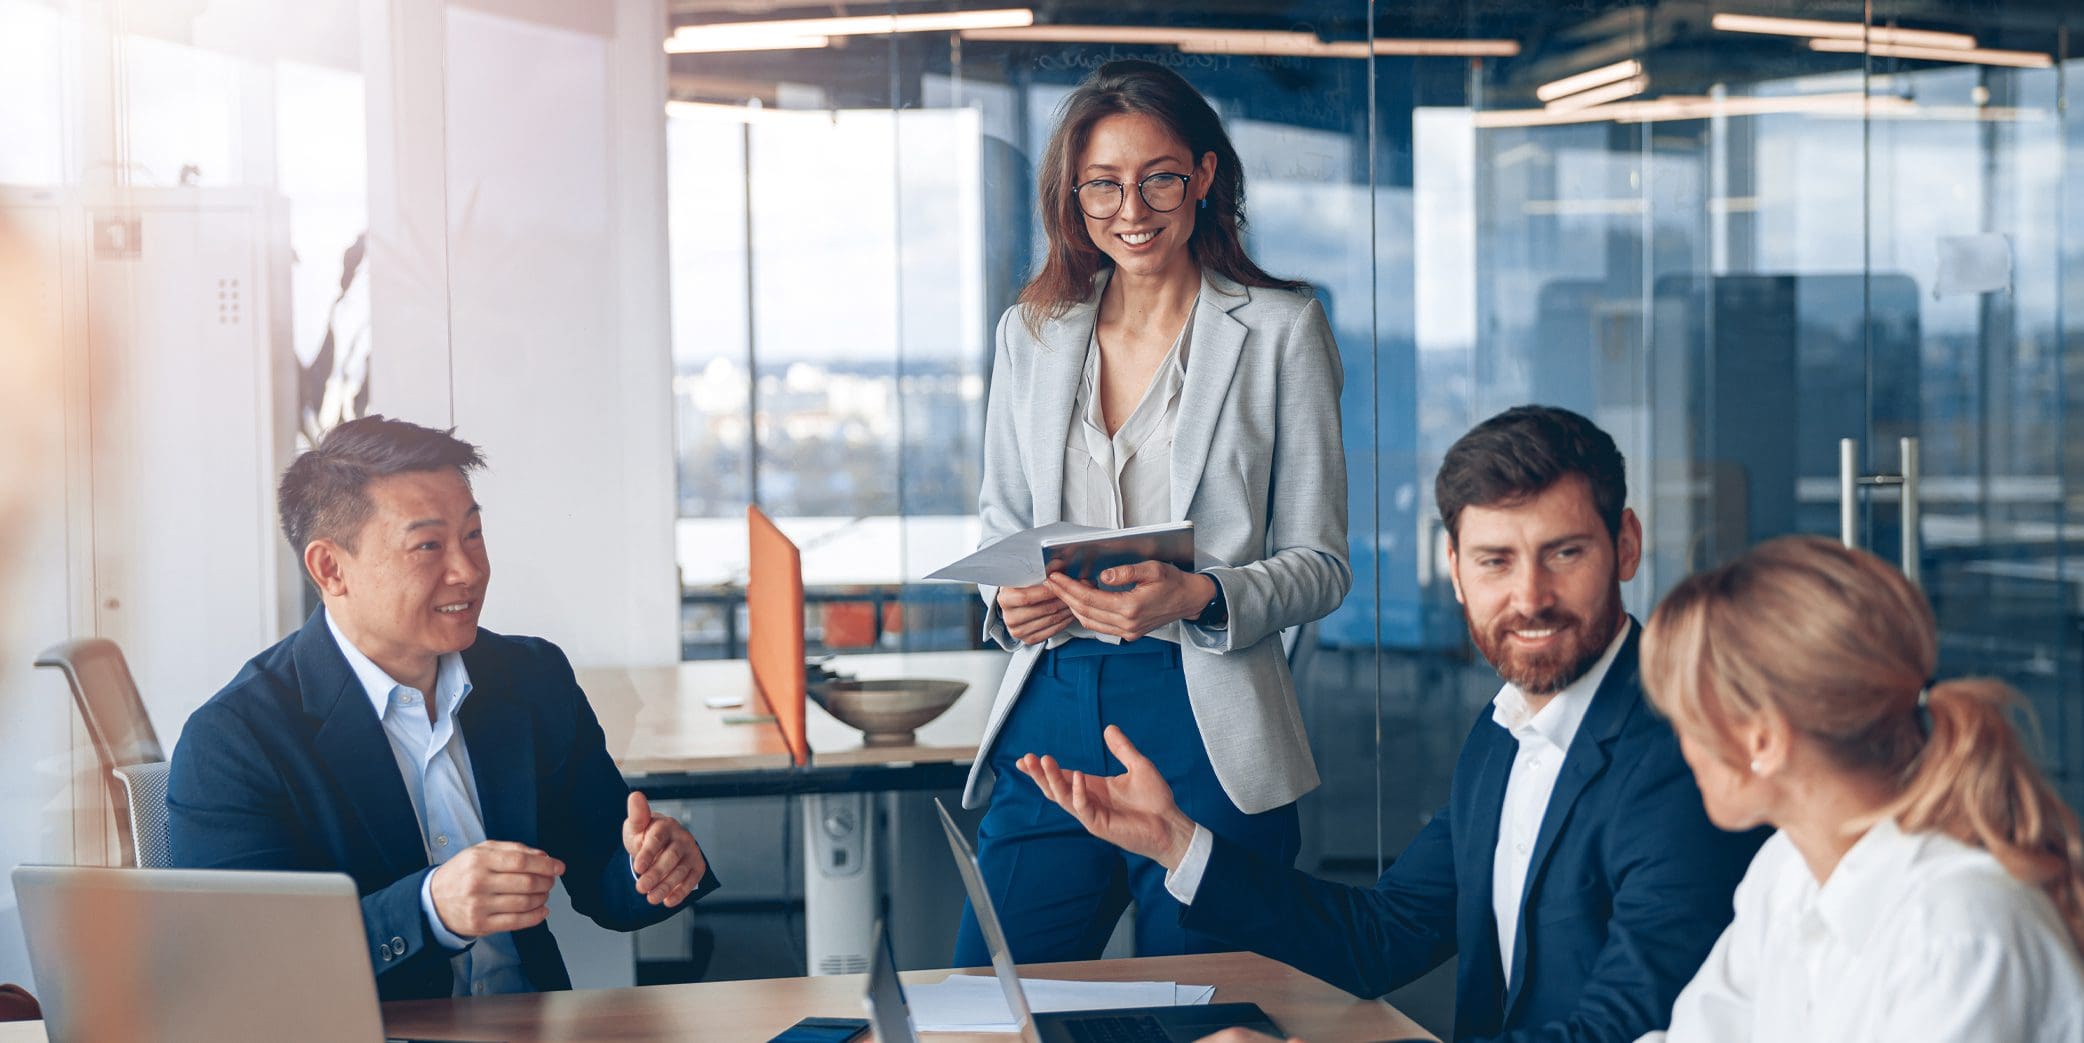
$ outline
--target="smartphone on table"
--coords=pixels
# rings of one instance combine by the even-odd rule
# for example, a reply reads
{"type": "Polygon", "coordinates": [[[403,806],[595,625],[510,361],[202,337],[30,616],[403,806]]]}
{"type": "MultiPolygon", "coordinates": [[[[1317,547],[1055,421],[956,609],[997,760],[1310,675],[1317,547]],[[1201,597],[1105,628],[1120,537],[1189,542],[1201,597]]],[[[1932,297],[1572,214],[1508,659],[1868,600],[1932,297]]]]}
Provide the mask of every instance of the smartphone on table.
{"type": "Polygon", "coordinates": [[[847,1043],[864,1038],[869,1030],[869,1023],[866,1019],[854,1018],[808,1017],[800,1020],[771,1039],[768,1043],[847,1043]]]}

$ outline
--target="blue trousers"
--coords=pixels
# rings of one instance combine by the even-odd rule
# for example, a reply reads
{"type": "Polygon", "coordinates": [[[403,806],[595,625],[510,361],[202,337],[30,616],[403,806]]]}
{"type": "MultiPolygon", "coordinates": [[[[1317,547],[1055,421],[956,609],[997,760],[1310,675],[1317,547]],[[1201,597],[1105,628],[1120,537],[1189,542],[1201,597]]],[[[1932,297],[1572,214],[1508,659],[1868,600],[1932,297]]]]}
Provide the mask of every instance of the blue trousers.
{"type": "MultiPolygon", "coordinates": [[[[1103,727],[1113,723],[1153,762],[1172,788],[1177,804],[1191,819],[1230,840],[1251,847],[1282,866],[1292,864],[1299,847],[1299,818],[1293,803],[1255,816],[1239,811],[1220,788],[1188,701],[1178,644],[1147,638],[1118,645],[1082,638],[1042,653],[987,756],[997,780],[976,840],[980,868],[1016,962],[1096,960],[1131,896],[1136,900],[1136,953],[1145,956],[1226,951],[1235,947],[1179,925],[1180,904],[1164,889],[1164,866],[1096,839],[1013,765],[1024,753],[1051,754],[1064,767],[1098,775],[1120,774],[1125,768],[1105,749],[1103,727]]],[[[982,966],[991,962],[972,909],[966,902],[951,966],[982,966]]]]}

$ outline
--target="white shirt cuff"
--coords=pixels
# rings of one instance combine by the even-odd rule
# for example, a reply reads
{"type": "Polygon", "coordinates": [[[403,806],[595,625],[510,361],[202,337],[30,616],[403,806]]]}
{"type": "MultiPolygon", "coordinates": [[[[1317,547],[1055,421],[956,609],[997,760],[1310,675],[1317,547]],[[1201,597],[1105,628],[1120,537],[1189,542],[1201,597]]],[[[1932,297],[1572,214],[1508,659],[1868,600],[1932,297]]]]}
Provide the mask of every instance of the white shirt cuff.
{"type": "Polygon", "coordinates": [[[1213,833],[1197,823],[1189,846],[1179,865],[1165,875],[1164,884],[1168,892],[1183,905],[1192,905],[1212,853],[1213,833]]]}
{"type": "Polygon", "coordinates": [[[420,895],[420,903],[432,936],[438,943],[450,950],[462,950],[474,944],[475,939],[458,935],[446,928],[438,914],[431,893],[431,881],[434,873],[430,871],[424,875],[420,895]]]}

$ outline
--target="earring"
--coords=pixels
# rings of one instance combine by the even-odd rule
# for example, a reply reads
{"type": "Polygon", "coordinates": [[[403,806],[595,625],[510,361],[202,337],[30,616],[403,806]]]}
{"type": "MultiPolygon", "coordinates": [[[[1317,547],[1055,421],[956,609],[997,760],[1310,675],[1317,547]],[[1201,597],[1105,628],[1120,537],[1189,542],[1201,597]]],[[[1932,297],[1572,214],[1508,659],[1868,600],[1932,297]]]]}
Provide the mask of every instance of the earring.
{"type": "Polygon", "coordinates": [[[1206,198],[1202,198],[1199,202],[1199,209],[1205,210],[1208,204],[1206,198]]]}
{"type": "Polygon", "coordinates": [[[1762,770],[1760,760],[1756,758],[1751,760],[1749,767],[1752,775],[1760,775],[1762,770]]]}

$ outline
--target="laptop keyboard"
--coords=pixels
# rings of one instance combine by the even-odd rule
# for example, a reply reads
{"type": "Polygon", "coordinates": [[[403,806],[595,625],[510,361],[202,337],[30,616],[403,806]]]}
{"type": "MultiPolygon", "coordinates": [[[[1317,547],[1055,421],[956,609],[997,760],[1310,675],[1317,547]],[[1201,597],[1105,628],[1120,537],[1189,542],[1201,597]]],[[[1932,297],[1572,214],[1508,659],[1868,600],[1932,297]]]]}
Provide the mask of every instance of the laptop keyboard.
{"type": "Polygon", "coordinates": [[[1148,1016],[1096,1017],[1066,1021],[1061,1023],[1076,1043],[1169,1043],[1170,1038],[1156,1018],[1148,1016]]]}

